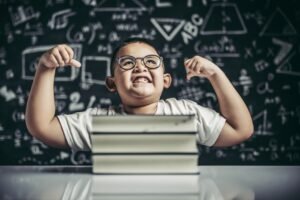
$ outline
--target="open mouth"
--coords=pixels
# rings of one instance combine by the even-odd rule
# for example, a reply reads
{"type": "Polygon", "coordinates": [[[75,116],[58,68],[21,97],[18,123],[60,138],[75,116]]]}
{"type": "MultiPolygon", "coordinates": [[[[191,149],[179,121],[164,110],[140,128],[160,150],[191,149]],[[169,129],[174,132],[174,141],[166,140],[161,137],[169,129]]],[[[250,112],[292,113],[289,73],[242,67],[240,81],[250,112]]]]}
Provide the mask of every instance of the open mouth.
{"type": "Polygon", "coordinates": [[[152,83],[152,82],[148,77],[144,76],[138,76],[133,79],[133,83],[152,83]]]}

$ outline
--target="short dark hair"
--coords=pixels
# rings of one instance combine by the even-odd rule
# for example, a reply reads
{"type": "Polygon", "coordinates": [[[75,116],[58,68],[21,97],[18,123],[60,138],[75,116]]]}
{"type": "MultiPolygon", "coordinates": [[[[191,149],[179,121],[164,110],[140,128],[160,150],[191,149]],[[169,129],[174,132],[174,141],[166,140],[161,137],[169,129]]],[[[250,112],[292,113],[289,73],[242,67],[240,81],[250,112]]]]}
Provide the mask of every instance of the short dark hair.
{"type": "Polygon", "coordinates": [[[111,76],[114,76],[114,62],[116,61],[116,57],[120,49],[125,46],[132,43],[142,43],[146,44],[150,46],[159,54],[159,52],[156,47],[154,43],[151,42],[151,41],[144,38],[134,37],[130,37],[120,42],[117,47],[113,51],[110,63],[110,68],[111,76]]]}

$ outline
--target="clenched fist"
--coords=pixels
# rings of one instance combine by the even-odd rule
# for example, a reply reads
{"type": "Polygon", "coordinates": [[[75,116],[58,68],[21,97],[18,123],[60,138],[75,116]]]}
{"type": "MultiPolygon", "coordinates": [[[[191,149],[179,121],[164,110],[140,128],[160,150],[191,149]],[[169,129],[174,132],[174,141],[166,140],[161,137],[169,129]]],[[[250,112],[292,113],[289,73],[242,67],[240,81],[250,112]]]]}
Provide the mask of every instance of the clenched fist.
{"type": "Polygon", "coordinates": [[[220,68],[212,62],[200,56],[195,56],[191,58],[186,60],[184,63],[186,69],[187,75],[186,77],[188,81],[189,80],[193,77],[195,76],[202,77],[210,78],[212,76],[217,72],[221,69],[220,68]]]}
{"type": "Polygon", "coordinates": [[[73,60],[74,53],[72,49],[72,48],[67,45],[63,44],[53,47],[42,55],[39,61],[39,66],[44,66],[48,68],[52,68],[61,67],[68,65],[70,65],[76,67],[80,67],[81,65],[81,63],[74,59],[73,60]]]}

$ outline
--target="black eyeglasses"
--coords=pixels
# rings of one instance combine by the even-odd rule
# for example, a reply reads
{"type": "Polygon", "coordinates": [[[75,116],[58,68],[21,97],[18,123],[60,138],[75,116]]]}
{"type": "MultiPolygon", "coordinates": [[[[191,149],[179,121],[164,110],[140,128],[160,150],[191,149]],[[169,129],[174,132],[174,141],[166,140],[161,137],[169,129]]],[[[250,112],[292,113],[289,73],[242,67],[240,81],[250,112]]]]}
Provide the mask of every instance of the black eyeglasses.
{"type": "Polygon", "coordinates": [[[141,59],[144,65],[145,66],[149,69],[154,69],[158,68],[161,64],[163,58],[157,55],[148,55],[144,57],[143,57],[123,56],[116,59],[118,64],[119,64],[122,69],[127,70],[133,69],[136,65],[137,59],[141,59]]]}

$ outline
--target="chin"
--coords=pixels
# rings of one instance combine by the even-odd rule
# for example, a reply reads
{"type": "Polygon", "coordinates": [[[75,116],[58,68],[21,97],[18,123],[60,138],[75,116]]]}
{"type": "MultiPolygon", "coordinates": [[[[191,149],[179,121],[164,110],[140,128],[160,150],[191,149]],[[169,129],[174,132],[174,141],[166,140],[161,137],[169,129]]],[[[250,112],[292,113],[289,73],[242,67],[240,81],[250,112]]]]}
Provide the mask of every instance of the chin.
{"type": "Polygon", "coordinates": [[[143,87],[139,88],[134,88],[131,92],[132,96],[138,98],[146,98],[150,96],[154,95],[154,89],[147,87],[143,87]]]}
{"type": "Polygon", "coordinates": [[[152,104],[150,103],[154,103],[158,100],[152,96],[154,95],[149,95],[151,96],[139,96],[131,97],[130,100],[124,101],[124,104],[135,107],[138,106],[142,106],[152,104]]]}

